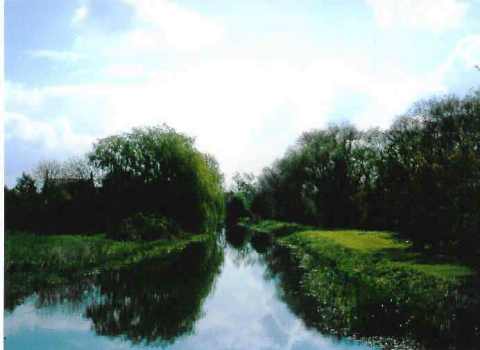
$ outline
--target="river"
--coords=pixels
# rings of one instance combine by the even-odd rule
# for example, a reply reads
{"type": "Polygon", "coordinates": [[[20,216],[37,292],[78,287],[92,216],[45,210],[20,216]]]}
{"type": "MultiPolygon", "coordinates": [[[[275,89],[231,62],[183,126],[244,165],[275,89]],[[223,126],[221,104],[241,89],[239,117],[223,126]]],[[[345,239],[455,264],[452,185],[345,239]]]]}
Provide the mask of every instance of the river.
{"type": "Polygon", "coordinates": [[[306,325],[287,305],[277,276],[271,270],[264,254],[258,253],[249,243],[231,244],[222,240],[213,247],[193,246],[173,259],[146,262],[117,271],[104,271],[59,287],[41,290],[27,297],[5,314],[5,344],[7,350],[26,349],[141,349],[146,348],[183,349],[286,349],[363,350],[378,348],[359,341],[325,335],[306,325]]]}

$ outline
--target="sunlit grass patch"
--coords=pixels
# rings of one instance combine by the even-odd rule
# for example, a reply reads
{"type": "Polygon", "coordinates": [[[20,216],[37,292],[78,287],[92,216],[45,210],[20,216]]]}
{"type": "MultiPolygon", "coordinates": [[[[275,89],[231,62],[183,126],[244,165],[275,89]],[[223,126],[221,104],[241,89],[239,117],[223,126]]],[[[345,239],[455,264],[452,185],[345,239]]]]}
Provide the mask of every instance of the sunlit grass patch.
{"type": "Polygon", "coordinates": [[[352,249],[364,252],[373,252],[384,249],[401,249],[408,248],[409,244],[403,241],[396,240],[392,234],[387,232],[348,230],[334,230],[332,231],[309,231],[298,233],[299,236],[308,238],[314,240],[317,238],[323,238],[331,240],[338,244],[350,249],[352,249]]]}
{"type": "Polygon", "coordinates": [[[453,262],[446,262],[435,257],[412,251],[411,243],[397,238],[395,234],[387,232],[351,230],[336,230],[330,231],[317,230],[311,231],[298,232],[285,238],[285,242],[300,245],[313,255],[318,254],[327,255],[333,259],[342,260],[344,266],[353,261],[352,268],[367,264],[376,265],[386,264],[399,269],[408,269],[431,276],[451,280],[468,276],[474,272],[469,267],[453,262]]]}

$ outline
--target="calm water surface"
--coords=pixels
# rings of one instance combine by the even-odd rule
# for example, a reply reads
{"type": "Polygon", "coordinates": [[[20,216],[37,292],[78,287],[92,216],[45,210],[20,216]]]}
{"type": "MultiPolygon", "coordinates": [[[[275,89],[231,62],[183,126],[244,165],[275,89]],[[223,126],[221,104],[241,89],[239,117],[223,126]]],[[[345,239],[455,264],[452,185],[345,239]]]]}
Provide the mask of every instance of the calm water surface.
{"type": "Polygon", "coordinates": [[[105,272],[76,281],[64,286],[37,292],[19,301],[5,315],[5,338],[6,349],[129,349],[152,348],[179,349],[293,349],[358,350],[377,349],[363,343],[329,337],[305,326],[302,320],[295,315],[282,300],[282,291],[275,276],[269,269],[264,257],[252,249],[249,243],[236,248],[228,244],[192,247],[171,261],[151,261],[117,271],[105,272]]]}

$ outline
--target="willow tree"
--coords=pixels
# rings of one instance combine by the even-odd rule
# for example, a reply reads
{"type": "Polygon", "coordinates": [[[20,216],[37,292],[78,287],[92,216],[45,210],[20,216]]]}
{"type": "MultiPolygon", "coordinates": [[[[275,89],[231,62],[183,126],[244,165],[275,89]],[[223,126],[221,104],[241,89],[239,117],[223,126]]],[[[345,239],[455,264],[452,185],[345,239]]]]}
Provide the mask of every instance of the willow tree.
{"type": "Polygon", "coordinates": [[[110,231],[116,227],[121,220],[140,212],[162,216],[173,221],[185,231],[194,232],[204,231],[214,227],[223,214],[223,179],[216,161],[211,155],[201,153],[195,148],[194,139],[167,126],[136,128],[130,132],[104,138],[95,143],[89,158],[92,163],[103,171],[102,189],[108,206],[108,218],[110,231]]]}

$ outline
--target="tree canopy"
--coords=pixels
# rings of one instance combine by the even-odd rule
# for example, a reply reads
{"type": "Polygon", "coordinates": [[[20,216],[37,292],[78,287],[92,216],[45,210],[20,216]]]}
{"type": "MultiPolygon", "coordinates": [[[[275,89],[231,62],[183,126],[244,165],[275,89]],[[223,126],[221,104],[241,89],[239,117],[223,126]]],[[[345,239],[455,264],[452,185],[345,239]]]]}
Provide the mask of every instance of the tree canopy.
{"type": "Polygon", "coordinates": [[[480,246],[480,90],[461,98],[453,96],[446,96],[416,103],[406,114],[398,118],[388,130],[358,130],[350,125],[332,126],[323,130],[315,130],[304,133],[284,156],[265,169],[256,182],[255,195],[250,209],[256,215],[329,227],[360,227],[386,229],[400,231],[414,241],[418,246],[457,247],[464,251],[471,251],[480,246]]]}
{"type": "Polygon", "coordinates": [[[90,161],[98,168],[102,170],[104,176],[102,186],[109,209],[110,224],[112,229],[120,221],[137,212],[145,212],[158,214],[173,220],[186,231],[202,231],[207,230],[217,223],[223,214],[223,179],[217,163],[213,157],[199,152],[194,146],[194,139],[165,126],[157,127],[136,128],[130,132],[105,138],[95,143],[89,157],[90,161]]]}

